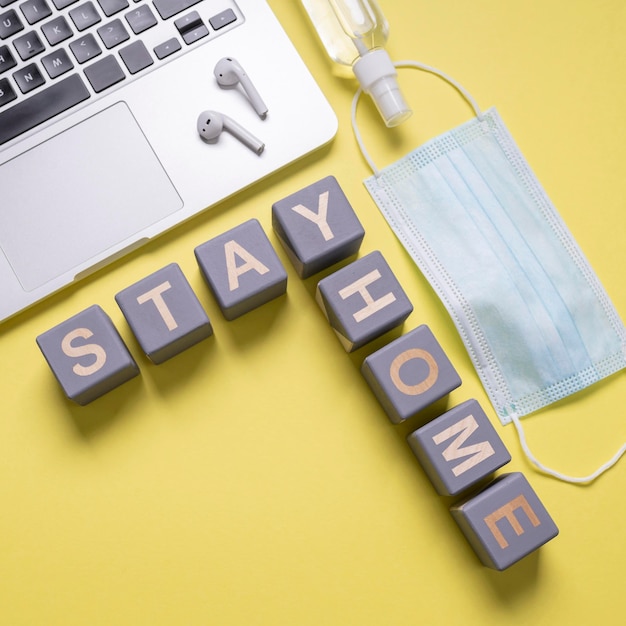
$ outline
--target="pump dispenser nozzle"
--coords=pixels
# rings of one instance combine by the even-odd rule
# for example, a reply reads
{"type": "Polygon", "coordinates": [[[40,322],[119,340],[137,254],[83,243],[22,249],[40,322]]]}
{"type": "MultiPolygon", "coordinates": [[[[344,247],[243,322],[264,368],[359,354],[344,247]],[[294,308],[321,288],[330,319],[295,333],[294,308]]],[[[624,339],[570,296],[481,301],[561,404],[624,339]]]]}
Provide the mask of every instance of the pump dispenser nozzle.
{"type": "Polygon", "coordinates": [[[408,118],[412,112],[405,100],[398,85],[396,68],[384,48],[389,32],[388,23],[375,0],[301,0],[330,58],[338,64],[351,67],[363,90],[372,97],[386,125],[390,127],[398,125],[408,118]]]}

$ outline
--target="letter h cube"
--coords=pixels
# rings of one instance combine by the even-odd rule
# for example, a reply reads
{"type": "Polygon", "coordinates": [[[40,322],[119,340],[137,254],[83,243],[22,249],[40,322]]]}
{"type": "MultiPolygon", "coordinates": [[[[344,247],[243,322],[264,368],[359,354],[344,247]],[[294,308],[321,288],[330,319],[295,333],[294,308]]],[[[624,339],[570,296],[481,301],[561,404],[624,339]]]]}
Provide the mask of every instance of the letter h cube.
{"type": "Polygon", "coordinates": [[[381,253],[376,250],[319,281],[315,298],[347,352],[352,352],[403,323],[413,310],[412,305],[381,253]]]}

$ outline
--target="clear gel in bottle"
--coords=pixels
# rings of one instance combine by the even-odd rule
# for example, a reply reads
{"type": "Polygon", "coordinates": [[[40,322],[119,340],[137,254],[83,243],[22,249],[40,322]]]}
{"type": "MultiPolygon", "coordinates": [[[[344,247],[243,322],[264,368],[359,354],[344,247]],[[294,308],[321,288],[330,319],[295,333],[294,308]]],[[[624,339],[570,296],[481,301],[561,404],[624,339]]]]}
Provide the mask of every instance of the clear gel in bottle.
{"type": "Polygon", "coordinates": [[[384,47],[389,35],[389,24],[375,0],[301,0],[329,57],[338,66],[340,74],[347,74],[352,70],[363,90],[372,97],[380,114],[388,127],[396,126],[406,120],[412,113],[399,88],[396,69],[384,47]]]}

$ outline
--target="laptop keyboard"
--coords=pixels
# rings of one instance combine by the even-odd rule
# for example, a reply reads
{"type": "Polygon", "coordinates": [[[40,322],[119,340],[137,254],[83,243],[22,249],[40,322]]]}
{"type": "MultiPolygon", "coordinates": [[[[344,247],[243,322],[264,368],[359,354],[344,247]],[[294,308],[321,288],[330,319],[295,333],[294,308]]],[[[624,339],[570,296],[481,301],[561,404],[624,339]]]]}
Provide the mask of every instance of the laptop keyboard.
{"type": "Polygon", "coordinates": [[[234,0],[0,0],[0,145],[9,141],[85,101],[95,99],[117,86],[137,78],[197,46],[209,41],[242,23],[244,18],[234,0]]]}

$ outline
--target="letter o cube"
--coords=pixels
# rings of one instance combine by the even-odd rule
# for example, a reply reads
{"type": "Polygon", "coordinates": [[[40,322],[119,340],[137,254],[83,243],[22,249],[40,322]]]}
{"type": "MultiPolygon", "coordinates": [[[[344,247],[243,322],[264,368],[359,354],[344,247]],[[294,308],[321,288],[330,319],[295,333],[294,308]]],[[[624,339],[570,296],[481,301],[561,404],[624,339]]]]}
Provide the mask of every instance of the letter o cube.
{"type": "Polygon", "coordinates": [[[398,424],[413,416],[423,409],[446,395],[461,385],[461,379],[431,331],[426,325],[422,325],[400,337],[366,358],[361,368],[362,373],[392,422],[398,424]]]}
{"type": "Polygon", "coordinates": [[[364,237],[365,232],[353,209],[334,176],[328,176],[273,204],[272,209],[272,219],[273,229],[281,242],[300,278],[306,278],[332,265],[357,253],[364,237]]]}
{"type": "Polygon", "coordinates": [[[81,405],[85,405],[115,388],[139,374],[139,369],[110,318],[99,306],[93,305],[37,337],[36,341],[51,369],[68,398],[81,405]]]}
{"type": "Polygon", "coordinates": [[[438,494],[445,496],[457,495],[491,474],[511,460],[511,456],[479,403],[473,399],[462,403],[410,434],[407,438],[409,445],[433,484],[438,494]]]}
{"type": "Polygon", "coordinates": [[[347,352],[352,352],[403,323],[413,310],[412,305],[381,253],[375,251],[346,266],[320,281],[317,288],[316,299],[334,331],[347,352]]]}
{"type": "Polygon", "coordinates": [[[287,286],[287,274],[268,238],[258,220],[252,219],[202,244],[195,249],[195,256],[206,281],[227,320],[232,320],[284,294],[287,286]]]}
{"type": "Polygon", "coordinates": [[[498,478],[482,491],[460,503],[450,508],[450,512],[483,564],[488,567],[501,571],[509,567],[534,551],[558,535],[558,528],[523,474],[515,471],[498,478]]]}

